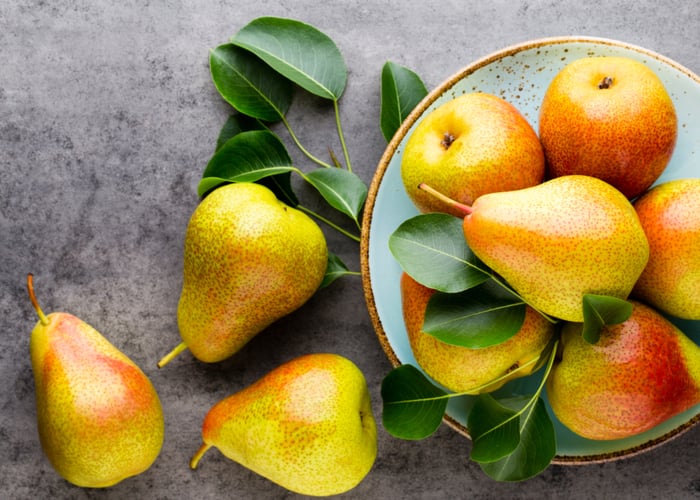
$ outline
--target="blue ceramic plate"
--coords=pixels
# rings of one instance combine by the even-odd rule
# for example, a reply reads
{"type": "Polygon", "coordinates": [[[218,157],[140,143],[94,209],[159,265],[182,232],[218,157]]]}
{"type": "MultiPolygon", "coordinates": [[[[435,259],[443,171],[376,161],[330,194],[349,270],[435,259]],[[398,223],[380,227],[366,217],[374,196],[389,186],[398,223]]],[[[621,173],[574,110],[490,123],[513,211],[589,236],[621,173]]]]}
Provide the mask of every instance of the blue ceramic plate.
{"type": "MultiPolygon", "coordinates": [[[[439,105],[464,93],[479,91],[498,95],[515,105],[537,131],[539,106],[545,90],[555,74],[571,61],[586,56],[624,56],[642,61],[659,75],[674,101],[678,113],[679,133],[676,148],[670,163],[658,182],[683,177],[698,177],[700,172],[700,78],[689,70],[661,55],[629,44],[607,39],[583,37],[564,37],[540,39],[509,47],[472,63],[437,87],[421,102],[405,121],[389,144],[379,164],[370,188],[364,215],[361,251],[363,282],[366,299],[375,330],[385,353],[394,366],[409,363],[417,366],[408,341],[402,317],[399,283],[401,270],[388,249],[388,238],[402,222],[419,213],[405,193],[400,174],[400,165],[405,141],[420,120],[439,105]]],[[[652,448],[681,434],[700,421],[700,404],[651,430],[635,437],[612,441],[592,441],[577,436],[561,425],[552,414],[557,436],[557,455],[553,463],[575,464],[599,462],[632,455],[652,448]]],[[[450,404],[444,421],[466,437],[466,408],[450,404]]],[[[535,386],[541,373],[508,384],[504,389],[514,391],[535,386]]],[[[678,322],[682,330],[700,344],[700,322],[678,322]]]]}

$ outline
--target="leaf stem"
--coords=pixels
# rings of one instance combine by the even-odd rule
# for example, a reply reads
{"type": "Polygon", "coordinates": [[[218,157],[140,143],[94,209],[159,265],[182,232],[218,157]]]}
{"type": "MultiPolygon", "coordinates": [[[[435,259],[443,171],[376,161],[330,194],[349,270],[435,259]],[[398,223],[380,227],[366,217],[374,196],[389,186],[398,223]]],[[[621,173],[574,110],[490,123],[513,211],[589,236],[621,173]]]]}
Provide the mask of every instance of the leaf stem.
{"type": "Polygon", "coordinates": [[[311,160],[316,163],[326,168],[332,168],[331,165],[316,157],[303,146],[293,131],[289,123],[284,116],[281,116],[281,120],[288,132],[291,138],[299,149],[311,160]]]}
{"type": "Polygon", "coordinates": [[[348,150],[345,141],[342,127],[341,123],[338,103],[338,99],[334,99],[333,102],[337,129],[339,138],[345,158],[346,167],[349,172],[352,172],[352,169],[348,150]]]}
{"type": "Polygon", "coordinates": [[[317,213],[301,205],[297,205],[296,208],[320,220],[356,242],[360,242],[360,237],[347,231],[331,221],[317,213]]]}

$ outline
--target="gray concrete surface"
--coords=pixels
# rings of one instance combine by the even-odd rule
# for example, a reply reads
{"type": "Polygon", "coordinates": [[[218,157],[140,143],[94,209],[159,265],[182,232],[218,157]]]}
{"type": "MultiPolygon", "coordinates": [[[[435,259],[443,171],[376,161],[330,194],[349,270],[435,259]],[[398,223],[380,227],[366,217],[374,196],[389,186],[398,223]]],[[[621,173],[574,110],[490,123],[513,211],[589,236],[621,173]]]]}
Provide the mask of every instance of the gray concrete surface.
{"type": "MultiPolygon", "coordinates": [[[[579,34],[616,38],[660,52],[696,72],[700,71],[700,2],[681,0],[599,2],[518,0],[472,1],[278,1],[236,2],[220,0],[78,1],[15,0],[0,3],[0,390],[0,497],[16,499],[68,498],[141,499],[291,498],[295,496],[211,451],[195,473],[186,464],[198,445],[202,417],[214,402],[241,388],[287,359],[312,351],[332,351],[351,357],[367,375],[377,418],[381,417],[380,382],[390,367],[376,339],[367,311],[359,278],[345,278],[317,296],[302,309],[262,333],[239,354],[221,364],[205,365],[185,354],[160,372],[154,363],[179,340],[174,314],[181,284],[182,246],[185,225],[197,202],[195,187],[230,109],[214,90],[208,71],[208,52],[253,18],[269,15],[297,18],[319,27],[338,44],[349,68],[349,82],[340,107],[355,171],[368,183],[386,144],[378,128],[380,70],[389,58],[417,71],[430,89],[471,61],[507,45],[544,36],[579,34]],[[33,271],[39,298],[45,310],[69,310],[94,325],[148,372],[160,394],[166,415],[166,438],[159,460],[145,473],[106,490],[84,490],[71,486],[53,471],[38,445],[28,339],[36,319],[25,293],[25,275],[33,271]]],[[[433,437],[419,442],[399,441],[379,428],[379,455],[371,474],[345,498],[628,498],[700,498],[700,426],[658,449],[624,461],[583,467],[553,466],[537,477],[518,484],[495,483],[467,460],[470,442],[443,425],[433,437]]],[[[307,147],[322,154],[334,135],[331,108],[313,99],[299,95],[289,117],[307,147]]],[[[359,270],[359,245],[329,230],[329,244],[354,270],[359,270]]],[[[301,166],[306,161],[289,147],[301,166]]]]}

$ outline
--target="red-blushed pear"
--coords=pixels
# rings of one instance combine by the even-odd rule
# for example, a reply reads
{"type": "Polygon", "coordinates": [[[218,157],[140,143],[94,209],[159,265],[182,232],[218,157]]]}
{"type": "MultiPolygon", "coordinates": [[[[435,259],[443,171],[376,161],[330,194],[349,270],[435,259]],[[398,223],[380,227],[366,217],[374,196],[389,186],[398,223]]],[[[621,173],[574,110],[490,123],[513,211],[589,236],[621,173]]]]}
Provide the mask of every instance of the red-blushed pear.
{"type": "Polygon", "coordinates": [[[582,338],[582,324],[568,323],[562,329],[559,351],[546,385],[547,395],[555,416],[571,431],[589,439],[600,440],[620,439],[645,432],[671,417],[700,403],[700,347],[654,309],[633,300],[633,310],[629,319],[621,324],[604,326],[598,343],[591,344],[582,338]]]}
{"type": "Polygon", "coordinates": [[[297,357],[276,368],[248,387],[220,401],[211,408],[204,419],[202,430],[203,446],[193,455],[190,465],[194,470],[208,448],[217,447],[222,454],[287,489],[303,495],[322,496],[337,495],[352,489],[362,481],[372,468],[377,452],[377,432],[367,385],[363,374],[353,362],[339,355],[326,353],[316,353],[297,357]]]}
{"type": "Polygon", "coordinates": [[[540,360],[542,353],[547,346],[555,331],[554,324],[528,306],[524,322],[519,332],[503,343],[480,349],[472,349],[448,344],[421,330],[428,302],[435,291],[418,283],[406,273],[401,274],[401,283],[402,311],[410,345],[417,363],[431,378],[453,392],[473,394],[491,392],[503,386],[507,381],[532,374],[541,365],[540,360]]]}
{"type": "Polygon", "coordinates": [[[672,180],[656,186],[633,203],[650,245],[650,254],[649,261],[633,290],[633,295],[667,313],[680,318],[695,320],[700,320],[700,178],[690,178],[672,180]]]}
{"type": "Polygon", "coordinates": [[[554,78],[544,94],[539,115],[539,135],[545,154],[548,178],[574,174],[588,175],[600,178],[613,185],[630,199],[635,198],[653,184],[664,170],[672,155],[677,137],[677,117],[673,102],[661,80],[647,65],[630,57],[583,57],[566,65],[554,78]]]}
{"type": "Polygon", "coordinates": [[[39,318],[30,336],[30,353],[35,382],[38,432],[43,450],[55,470],[70,483],[83,487],[98,488],[109,487],[127,478],[144,472],[153,464],[160,452],[164,435],[164,420],[160,400],[151,382],[138,366],[90,325],[73,315],[61,311],[44,315],[34,295],[31,274],[28,283],[30,298],[39,318]]]}
{"type": "Polygon", "coordinates": [[[416,126],[403,148],[401,167],[401,176],[407,194],[421,212],[449,212],[452,208],[418,189],[418,185],[423,182],[432,186],[456,201],[469,204],[485,193],[518,189],[538,184],[544,179],[544,156],[540,142],[533,128],[514,106],[502,98],[489,94],[476,92],[463,95],[442,104],[425,116],[416,126]]]}
{"type": "MultiPolygon", "coordinates": [[[[594,294],[626,299],[649,259],[649,245],[632,205],[621,192],[603,181],[590,176],[572,175],[555,178],[533,187],[510,192],[492,193],[480,196],[471,207],[452,202],[464,214],[463,229],[466,242],[476,256],[503,278],[532,307],[553,317],[574,322],[583,322],[583,295],[594,294]]],[[[422,187],[438,196],[428,185],[422,187]]]]}

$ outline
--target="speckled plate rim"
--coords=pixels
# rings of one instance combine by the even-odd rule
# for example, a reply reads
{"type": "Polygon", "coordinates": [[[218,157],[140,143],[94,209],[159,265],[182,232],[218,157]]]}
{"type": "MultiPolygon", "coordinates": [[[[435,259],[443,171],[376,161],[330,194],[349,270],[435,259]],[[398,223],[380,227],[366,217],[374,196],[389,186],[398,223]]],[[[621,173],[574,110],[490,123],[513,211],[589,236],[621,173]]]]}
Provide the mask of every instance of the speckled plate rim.
{"type": "MultiPolygon", "coordinates": [[[[394,368],[402,364],[389,340],[376,307],[369,262],[370,230],[376,200],[381,183],[393,157],[407,133],[429,107],[469,75],[486,66],[504,58],[524,51],[561,44],[582,43],[612,46],[632,51],[656,60],[677,70],[692,79],[700,86],[700,77],[687,68],[672,60],[651,50],[632,44],[608,38],[589,36],[557,36],[535,39],[508,46],[474,61],[461,69],[428,93],[403,122],[389,143],[380,160],[370,185],[363,213],[360,248],[360,260],[363,290],[370,318],[381,346],[390,362],[394,368]]],[[[700,413],[674,429],[654,439],[649,440],[637,446],[614,452],[578,456],[556,455],[551,463],[562,465],[580,465],[600,463],[634,456],[651,450],[680,436],[700,422],[700,413]]],[[[461,423],[446,413],[443,420],[446,424],[465,437],[470,438],[468,431],[461,423]]]]}

